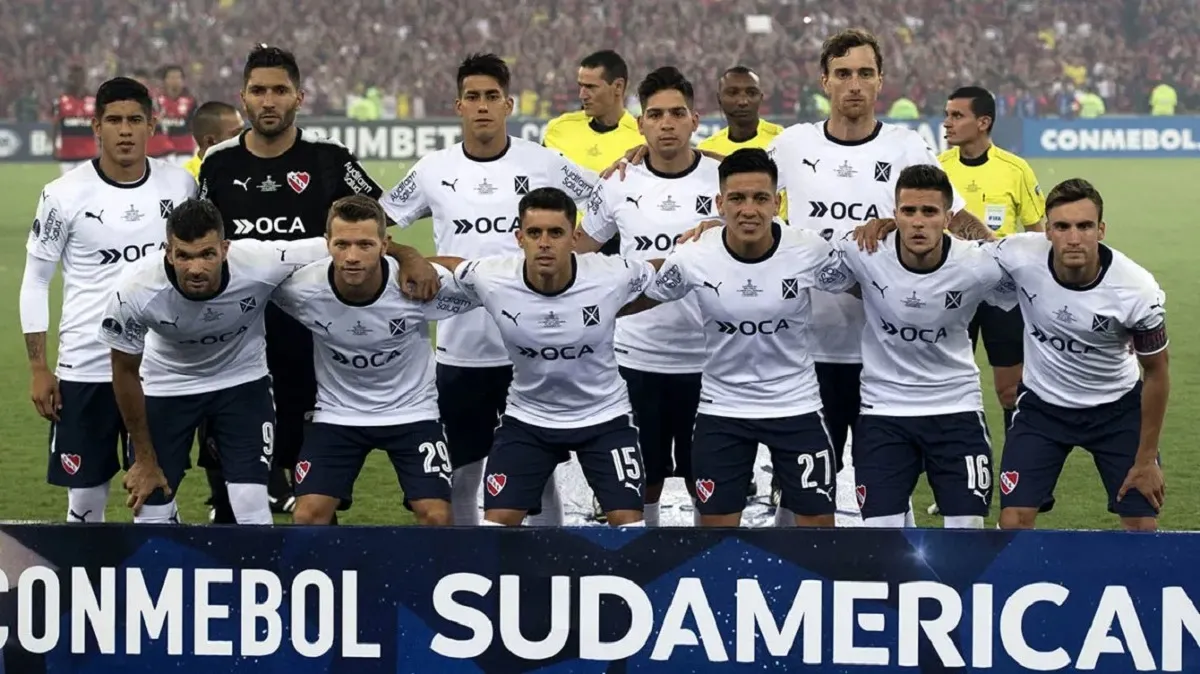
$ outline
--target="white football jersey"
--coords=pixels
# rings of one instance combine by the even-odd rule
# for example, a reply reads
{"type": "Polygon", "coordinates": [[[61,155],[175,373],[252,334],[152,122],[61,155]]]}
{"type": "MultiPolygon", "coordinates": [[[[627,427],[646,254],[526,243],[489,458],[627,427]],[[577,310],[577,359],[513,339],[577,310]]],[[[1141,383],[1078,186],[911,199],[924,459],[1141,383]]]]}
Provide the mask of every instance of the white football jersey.
{"type": "Polygon", "coordinates": [[[1009,310],[1016,306],[1015,288],[988,251],[977,244],[944,235],[943,259],[938,267],[923,271],[909,269],[900,260],[898,233],[894,232],[881,242],[877,253],[861,252],[850,234],[843,236],[835,244],[835,255],[820,273],[819,282],[822,291],[841,292],[859,283],[867,322],[862,334],[861,413],[889,416],[925,416],[983,410],[983,402],[978,370],[968,329],[980,303],[986,301],[1009,310]]]}
{"type": "MultiPolygon", "coordinates": [[[[893,218],[895,207],[895,185],[901,171],[908,166],[926,164],[939,165],[936,154],[915,131],[901,126],[879,122],[874,133],[861,141],[849,142],[837,140],[826,132],[825,122],[795,124],[773,139],[769,151],[777,164],[779,172],[779,189],[787,192],[789,225],[817,230],[828,240],[833,240],[871,218],[893,218]]],[[[818,292],[814,294],[813,357],[816,362],[837,363],[859,363],[862,359],[859,339],[847,339],[847,335],[858,335],[864,327],[863,304],[851,296],[818,292]]],[[[965,202],[956,191],[952,210],[965,208],[965,202]]]]}
{"type": "Polygon", "coordinates": [[[1060,284],[1052,270],[1052,245],[1043,233],[1013,234],[986,245],[1015,283],[1025,326],[1023,384],[1048,403],[1069,408],[1088,408],[1114,401],[1132,389],[1141,376],[1133,337],[1139,333],[1161,333],[1153,347],[1140,355],[1150,355],[1167,347],[1165,336],[1165,296],[1152,274],[1118,251],[1100,244],[1102,270],[1098,279],[1084,288],[1060,284]]]}
{"type": "Polygon", "coordinates": [[[143,354],[141,371],[144,393],[151,396],[180,396],[231,388],[267,376],[263,311],[276,287],[298,268],[328,255],[326,241],[320,237],[291,241],[265,242],[247,239],[230,242],[220,292],[213,298],[199,301],[186,298],[177,288],[173,268],[161,256],[148,257],[130,266],[112,290],[98,333],[101,341],[110,348],[130,354],[143,354]]]}
{"type": "MultiPolygon", "coordinates": [[[[385,256],[385,279],[378,295],[366,303],[354,304],[342,298],[334,288],[332,259],[323,259],[304,267],[282,283],[272,296],[277,305],[312,332],[318,398],[312,421],[345,426],[387,426],[439,419],[434,360],[427,322],[460,314],[478,306],[446,292],[428,302],[418,302],[402,295],[397,278],[399,263],[385,256]]],[[[435,265],[444,286],[453,287],[453,276],[447,269],[435,265]]]]}
{"type": "MultiPolygon", "coordinates": [[[[616,174],[600,184],[589,201],[582,224],[584,232],[601,244],[620,234],[621,255],[627,259],[661,259],[674,248],[677,238],[703,221],[718,218],[715,199],[720,190],[717,161],[697,153],[697,160],[685,173],[670,175],[655,171],[647,161],[629,167],[624,182],[616,174]]],[[[698,302],[693,296],[618,320],[615,345],[618,363],[622,366],[643,371],[663,373],[692,373],[702,371],[705,360],[705,345],[698,302]]]]}
{"type": "MultiPolygon", "coordinates": [[[[556,151],[524,139],[512,137],[504,153],[494,159],[482,160],[471,158],[460,143],[424,156],[414,165],[405,178],[380,200],[385,211],[401,227],[408,227],[418,219],[432,215],[434,240],[437,254],[467,259],[520,253],[515,234],[519,227],[518,205],[522,197],[534,188],[551,187],[562,189],[582,208],[591,194],[598,177],[571,162],[556,151]]],[[[439,363],[466,367],[506,366],[510,361],[494,322],[483,312],[472,312],[438,324],[436,356],[439,363]]]]}
{"type": "Polygon", "coordinates": [[[490,257],[463,262],[456,271],[457,294],[472,302],[481,303],[497,326],[514,365],[512,382],[507,399],[506,414],[527,423],[543,428],[577,428],[595,425],[631,412],[627,390],[614,356],[613,343],[617,312],[640,295],[655,273],[649,262],[625,260],[619,257],[593,253],[573,256],[574,277],[565,290],[550,296],[534,290],[525,277],[524,255],[490,257]]]}
{"type": "Polygon", "coordinates": [[[98,160],[83,163],[48,184],[43,191],[26,247],[31,257],[62,264],[63,296],[58,338],[56,377],[63,380],[81,382],[111,382],[111,359],[108,347],[96,338],[113,285],[130,264],[147,257],[160,261],[166,241],[165,222],[174,206],[196,195],[196,182],[186,170],[158,159],[148,159],[146,172],[141,180],[128,184],[118,183],[99,173],[98,160]]]}
{"type": "Polygon", "coordinates": [[[707,358],[703,371],[699,413],[736,418],[774,418],[808,414],[822,408],[811,350],[811,289],[816,287],[818,271],[827,263],[833,247],[815,232],[774,224],[777,245],[763,258],[756,260],[739,259],[725,244],[723,227],[707,230],[698,241],[679,246],[665,259],[653,284],[645,291],[648,298],[669,302],[695,292],[703,316],[707,358]]]}

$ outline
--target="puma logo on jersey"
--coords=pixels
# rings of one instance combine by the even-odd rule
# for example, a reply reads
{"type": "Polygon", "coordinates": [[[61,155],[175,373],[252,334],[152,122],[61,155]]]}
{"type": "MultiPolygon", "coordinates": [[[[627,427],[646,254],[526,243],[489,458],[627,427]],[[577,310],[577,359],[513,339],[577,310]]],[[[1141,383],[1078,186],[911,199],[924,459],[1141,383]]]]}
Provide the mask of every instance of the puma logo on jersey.
{"type": "Polygon", "coordinates": [[[714,286],[711,282],[705,281],[703,283],[703,287],[713,290],[715,294],[719,295],[719,286],[723,283],[718,283],[714,286]]]}
{"type": "Polygon", "coordinates": [[[321,323],[320,321],[314,320],[314,323],[316,326],[322,328],[328,335],[330,332],[330,328],[332,321],[325,323],[321,323]]]}
{"type": "Polygon", "coordinates": [[[803,164],[810,167],[815,174],[817,167],[818,162],[819,164],[820,158],[814,161],[810,161],[807,159],[802,159],[803,164]]]}
{"type": "Polygon", "coordinates": [[[635,198],[627,196],[625,199],[627,203],[628,202],[634,204],[635,207],[640,209],[640,205],[639,203],[642,197],[640,196],[635,199],[635,198]]]}
{"type": "Polygon", "coordinates": [[[1031,304],[1037,296],[1037,294],[1030,294],[1025,288],[1021,288],[1021,291],[1025,296],[1031,304]]]}
{"type": "Polygon", "coordinates": [[[456,192],[456,183],[459,181],[456,178],[452,183],[442,179],[441,183],[442,185],[450,188],[451,190],[456,192]]]}
{"type": "Polygon", "coordinates": [[[97,214],[89,211],[85,211],[85,219],[94,219],[103,224],[103,218],[102,220],[103,210],[102,210],[97,214]]]}
{"type": "Polygon", "coordinates": [[[501,310],[502,316],[503,316],[511,320],[514,324],[514,326],[518,326],[518,320],[517,320],[520,315],[520,312],[515,315],[511,314],[505,310],[501,310]]]}
{"type": "Polygon", "coordinates": [[[165,320],[159,320],[159,325],[166,325],[174,327],[177,327],[177,322],[179,318],[177,315],[173,320],[169,321],[165,320]]]}
{"type": "Polygon", "coordinates": [[[250,177],[241,180],[235,179],[232,181],[234,185],[241,186],[244,191],[248,191],[248,187],[251,180],[251,178],[250,177]]]}
{"type": "Polygon", "coordinates": [[[885,291],[890,286],[879,286],[876,281],[872,281],[872,285],[875,289],[879,291],[881,295],[881,299],[885,297],[885,291]]]}

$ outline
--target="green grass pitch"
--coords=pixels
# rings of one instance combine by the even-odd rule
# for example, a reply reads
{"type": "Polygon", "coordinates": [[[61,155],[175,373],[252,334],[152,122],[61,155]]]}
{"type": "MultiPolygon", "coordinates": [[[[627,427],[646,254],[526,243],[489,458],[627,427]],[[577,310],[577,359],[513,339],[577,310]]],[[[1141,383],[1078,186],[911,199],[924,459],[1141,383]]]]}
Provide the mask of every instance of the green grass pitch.
{"type": "MultiPolygon", "coordinates": [[[[1161,447],[1168,488],[1162,528],[1174,530],[1200,529],[1200,450],[1192,444],[1200,434],[1200,343],[1192,336],[1200,331],[1200,311],[1198,237],[1190,219],[1200,212],[1200,194],[1192,178],[1200,173],[1198,160],[1059,160],[1033,161],[1044,192],[1065,178],[1080,176],[1095,182],[1106,198],[1107,241],[1151,270],[1166,291],[1172,346],[1172,384],[1171,401],[1161,447]]],[[[23,268],[25,242],[41,187],[59,174],[57,164],[0,164],[0,297],[11,322],[7,337],[0,339],[0,372],[6,385],[0,388],[0,453],[3,479],[0,483],[0,520],[65,520],[65,492],[45,484],[48,429],[29,401],[29,376],[18,317],[18,291],[23,268]]],[[[1057,510],[1038,521],[1046,528],[1091,529],[1115,528],[1117,520],[1106,512],[1102,485],[1087,453],[1074,452],[1059,483],[1057,510]]],[[[356,486],[354,508],[340,518],[345,524],[398,524],[412,521],[403,509],[395,476],[383,454],[373,454],[356,486]]],[[[191,472],[178,493],[184,522],[206,522],[206,487],[202,474],[191,472]]],[[[991,390],[990,372],[984,367],[984,390],[997,453],[1002,443],[1001,417],[991,390]]],[[[405,167],[394,163],[368,163],[368,172],[388,190],[403,176],[405,167]]],[[[428,221],[393,235],[400,241],[430,251],[432,242],[428,221]]],[[[109,521],[128,521],[130,516],[117,483],[108,510],[109,521]]],[[[923,483],[914,500],[921,525],[938,525],[940,521],[923,515],[932,498],[923,483]]],[[[52,326],[57,326],[59,282],[53,288],[52,326]]]]}

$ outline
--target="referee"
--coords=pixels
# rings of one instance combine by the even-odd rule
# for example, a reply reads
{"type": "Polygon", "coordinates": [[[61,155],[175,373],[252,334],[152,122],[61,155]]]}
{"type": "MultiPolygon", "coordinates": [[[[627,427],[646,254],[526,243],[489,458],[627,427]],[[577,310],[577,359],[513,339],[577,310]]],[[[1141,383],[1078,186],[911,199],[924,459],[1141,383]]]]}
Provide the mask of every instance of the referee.
{"type": "MultiPolygon", "coordinates": [[[[345,146],[296,127],[295,118],[304,98],[299,68],[292,53],[262,44],[251,52],[244,67],[242,98],[245,116],[252,128],[209,149],[199,170],[200,196],[213,202],[222,213],[229,239],[292,240],[324,236],[327,212],[336,199],[358,193],[378,199],[383,193],[345,146]]],[[[293,468],[302,443],[305,424],[315,405],[316,388],[311,333],[272,304],[265,311],[268,368],[271,374],[276,411],[275,427],[263,430],[263,443],[273,444],[274,458],[270,490],[272,511],[289,512],[293,503],[291,484],[283,470],[293,468]]],[[[222,480],[209,475],[213,493],[211,518],[215,523],[233,522],[222,480]]],[[[202,429],[202,449],[212,444],[211,436],[202,429]]]]}
{"type": "MultiPolygon", "coordinates": [[[[968,211],[990,228],[997,238],[1025,231],[1044,231],[1045,203],[1033,170],[1024,159],[993,144],[990,134],[997,114],[994,96],[982,87],[966,86],[951,93],[945,107],[944,132],[949,148],[937,158],[956,189],[965,199],[968,211]]],[[[1019,308],[1006,311],[982,302],[969,328],[972,344],[976,345],[981,334],[994,377],[995,392],[1004,411],[1005,430],[1010,426],[1022,373],[1024,324],[1019,308]]],[[[1054,506],[1052,498],[1041,509],[1045,513],[1054,506]]],[[[935,503],[929,510],[932,515],[938,513],[935,503]]]]}

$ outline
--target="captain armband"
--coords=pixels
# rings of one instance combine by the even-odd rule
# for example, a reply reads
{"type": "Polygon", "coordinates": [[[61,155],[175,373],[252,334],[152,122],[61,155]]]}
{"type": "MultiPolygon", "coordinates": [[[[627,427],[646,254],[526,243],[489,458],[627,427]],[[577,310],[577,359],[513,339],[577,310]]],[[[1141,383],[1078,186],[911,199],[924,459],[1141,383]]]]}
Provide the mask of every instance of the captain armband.
{"type": "Polygon", "coordinates": [[[1168,344],[1168,338],[1165,320],[1154,327],[1146,330],[1136,330],[1132,332],[1133,347],[1136,354],[1143,356],[1153,355],[1165,349],[1168,344]]]}

